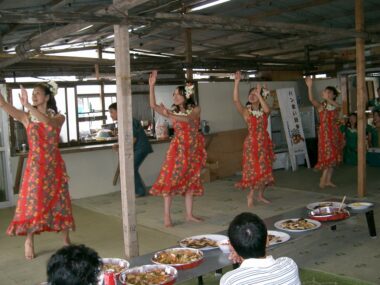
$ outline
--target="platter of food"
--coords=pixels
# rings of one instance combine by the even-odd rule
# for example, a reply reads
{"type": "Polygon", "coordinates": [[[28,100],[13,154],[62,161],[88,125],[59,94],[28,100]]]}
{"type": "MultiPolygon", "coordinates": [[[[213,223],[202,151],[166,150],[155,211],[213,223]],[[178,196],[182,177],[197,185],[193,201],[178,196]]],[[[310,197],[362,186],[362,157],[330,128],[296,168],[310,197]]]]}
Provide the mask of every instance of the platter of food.
{"type": "Polygon", "coordinates": [[[198,249],[205,250],[210,250],[218,248],[218,242],[227,239],[227,236],[223,235],[212,234],[209,234],[205,235],[201,235],[189,237],[184,239],[180,241],[180,246],[182,247],[198,249]]]}
{"type": "Polygon", "coordinates": [[[269,230],[268,232],[269,246],[272,246],[278,244],[283,243],[289,240],[290,239],[290,235],[284,232],[278,231],[269,230]]]}
{"type": "Polygon", "coordinates": [[[298,218],[295,218],[291,219],[287,219],[278,221],[273,225],[278,229],[283,230],[291,232],[302,232],[314,230],[320,227],[321,223],[318,221],[310,219],[298,218]]]}
{"type": "Polygon", "coordinates": [[[121,284],[126,285],[170,285],[174,284],[177,278],[178,272],[174,267],[166,265],[145,265],[125,270],[120,273],[119,280],[121,284]]]}
{"type": "Polygon", "coordinates": [[[320,221],[333,221],[342,220],[348,218],[350,215],[349,211],[345,210],[347,209],[342,209],[330,207],[322,207],[317,209],[309,212],[309,217],[312,219],[320,221]]]}
{"type": "Polygon", "coordinates": [[[355,203],[348,204],[348,208],[349,207],[354,210],[363,210],[368,208],[374,205],[372,204],[374,203],[364,202],[353,202],[355,203]]]}
{"type": "Polygon", "coordinates": [[[153,263],[158,264],[169,265],[174,267],[177,269],[186,269],[193,268],[197,266],[203,262],[204,257],[202,251],[197,249],[185,248],[172,248],[166,250],[160,251],[154,254],[152,261],[153,263]]]}
{"type": "MultiPolygon", "coordinates": [[[[311,203],[306,206],[309,210],[315,210],[319,208],[325,207],[329,207],[338,208],[341,206],[341,202],[336,202],[328,201],[326,202],[317,202],[311,203]]],[[[344,203],[342,206],[343,209],[347,207],[346,203],[345,205],[344,203]]]]}
{"type": "Polygon", "coordinates": [[[129,268],[130,265],[128,261],[123,259],[115,258],[102,258],[103,265],[102,269],[102,273],[103,272],[107,270],[113,270],[115,275],[117,276],[123,271],[129,268]]]}

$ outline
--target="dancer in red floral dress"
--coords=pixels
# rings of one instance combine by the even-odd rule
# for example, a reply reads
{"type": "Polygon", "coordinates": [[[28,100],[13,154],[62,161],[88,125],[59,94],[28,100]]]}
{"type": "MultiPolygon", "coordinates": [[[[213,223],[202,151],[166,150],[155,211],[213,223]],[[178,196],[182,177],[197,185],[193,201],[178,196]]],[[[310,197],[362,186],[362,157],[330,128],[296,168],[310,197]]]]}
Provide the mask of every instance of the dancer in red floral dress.
{"type": "Polygon", "coordinates": [[[175,89],[173,96],[174,108],[171,110],[166,109],[163,105],[157,105],[155,98],[155,86],[157,75],[157,71],[153,71],[150,76],[149,80],[150,90],[150,105],[153,110],[162,115],[172,120],[174,131],[174,137],[171,142],[164,162],[159,175],[156,181],[149,192],[153,195],[164,197],[164,224],[167,228],[172,226],[170,211],[173,195],[185,195],[186,217],[187,221],[192,221],[199,222],[202,220],[193,215],[193,196],[198,196],[203,195],[203,187],[201,183],[200,176],[201,170],[204,166],[206,161],[206,155],[204,137],[199,131],[200,119],[200,108],[196,106],[193,97],[193,85],[180,86],[175,89]]]}
{"type": "Polygon", "coordinates": [[[28,102],[28,96],[26,90],[21,87],[20,99],[22,104],[29,112],[24,112],[15,108],[6,102],[0,93],[0,107],[16,119],[23,123],[27,132],[29,147],[29,153],[25,171],[14,217],[7,230],[7,235],[26,235],[25,248],[25,257],[32,260],[35,256],[34,249],[34,235],[47,231],[62,232],[65,246],[70,244],[69,231],[75,228],[72,214],[71,203],[68,188],[68,177],[66,172],[65,165],[58,148],[59,136],[65,117],[58,113],[54,96],[57,90],[57,85],[53,82],[38,84],[34,89],[32,97],[33,105],[28,102]]]}
{"type": "Polygon", "coordinates": [[[248,126],[248,135],[244,141],[242,171],[242,180],[234,186],[243,189],[249,189],[247,200],[248,207],[252,207],[254,202],[254,192],[258,191],[258,200],[267,203],[271,203],[264,196],[264,192],[266,188],[274,183],[272,164],[274,156],[272,143],[267,130],[268,122],[268,117],[270,109],[261,94],[262,90],[259,84],[254,88],[249,91],[248,101],[245,108],[241,103],[239,97],[239,83],[241,79],[241,73],[236,71],[233,98],[235,106],[246,122],[248,126]]]}
{"type": "Polygon", "coordinates": [[[332,183],[332,176],[334,167],[338,165],[342,162],[343,158],[344,139],[342,134],[339,129],[340,125],[339,118],[340,106],[336,101],[336,99],[339,94],[336,88],[331,86],[326,87],[322,94],[323,102],[321,103],[314,99],[312,91],[312,79],[308,77],[305,79],[308,89],[309,100],[318,111],[320,124],[318,132],[318,161],[315,168],[323,171],[320,180],[320,188],[323,188],[327,186],[336,187],[336,185],[332,183]]]}

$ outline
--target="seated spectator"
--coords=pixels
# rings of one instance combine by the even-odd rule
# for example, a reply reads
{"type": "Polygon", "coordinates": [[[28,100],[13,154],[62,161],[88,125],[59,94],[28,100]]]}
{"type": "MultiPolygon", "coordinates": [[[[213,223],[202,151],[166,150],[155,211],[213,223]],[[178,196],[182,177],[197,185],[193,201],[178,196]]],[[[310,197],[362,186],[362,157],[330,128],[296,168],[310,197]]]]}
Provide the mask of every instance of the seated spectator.
{"type": "Polygon", "coordinates": [[[97,252],[83,245],[70,245],[62,248],[52,255],[48,262],[47,269],[48,285],[98,285],[98,278],[102,264],[102,262],[97,252]]]}
{"type": "Polygon", "coordinates": [[[257,215],[250,213],[242,213],[234,218],[229,227],[228,232],[232,252],[229,258],[236,262],[241,262],[240,267],[227,273],[221,278],[220,285],[244,285],[253,284],[258,285],[262,284],[291,285],[297,285],[301,284],[299,279],[298,268],[295,262],[291,259],[286,257],[282,257],[275,259],[271,256],[266,256],[266,247],[268,242],[267,229],[263,221],[257,215]]]}

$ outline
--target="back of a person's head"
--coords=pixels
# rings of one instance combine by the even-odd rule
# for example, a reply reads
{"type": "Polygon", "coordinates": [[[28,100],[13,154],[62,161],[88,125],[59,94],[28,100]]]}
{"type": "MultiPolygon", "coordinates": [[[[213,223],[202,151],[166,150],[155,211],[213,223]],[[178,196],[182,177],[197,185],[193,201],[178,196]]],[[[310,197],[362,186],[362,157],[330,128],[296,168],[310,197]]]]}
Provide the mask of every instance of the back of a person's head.
{"type": "Polygon", "coordinates": [[[48,262],[47,269],[48,285],[96,285],[98,282],[98,277],[102,263],[100,258],[96,251],[83,245],[70,245],[62,248],[52,255],[48,262]]]}
{"type": "Polygon", "coordinates": [[[117,111],[117,102],[113,102],[115,103],[110,104],[108,108],[109,109],[113,109],[117,111]]]}
{"type": "Polygon", "coordinates": [[[261,258],[266,255],[267,229],[263,221],[256,215],[251,213],[246,212],[236,216],[230,224],[228,230],[228,235],[231,244],[239,256],[245,259],[252,258],[261,258]]]}

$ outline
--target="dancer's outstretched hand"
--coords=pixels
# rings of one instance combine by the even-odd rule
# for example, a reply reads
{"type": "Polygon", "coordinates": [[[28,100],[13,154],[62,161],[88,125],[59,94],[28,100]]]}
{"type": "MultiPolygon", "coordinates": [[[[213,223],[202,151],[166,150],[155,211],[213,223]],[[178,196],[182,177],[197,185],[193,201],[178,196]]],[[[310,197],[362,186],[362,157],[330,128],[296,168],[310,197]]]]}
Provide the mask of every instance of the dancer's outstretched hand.
{"type": "Polygon", "coordinates": [[[19,94],[20,101],[21,103],[24,107],[28,107],[30,104],[28,100],[28,95],[26,90],[21,84],[20,86],[21,90],[21,94],[19,94]]]}
{"type": "Polygon", "coordinates": [[[157,70],[153,70],[150,75],[149,78],[149,84],[150,86],[154,86],[156,82],[157,76],[157,70]]]}
{"type": "Polygon", "coordinates": [[[235,75],[234,79],[235,83],[239,83],[241,79],[241,72],[240,71],[236,71],[235,74],[235,75]]]}
{"type": "Polygon", "coordinates": [[[305,80],[306,85],[310,88],[312,87],[313,81],[311,77],[306,77],[305,80]]]}

